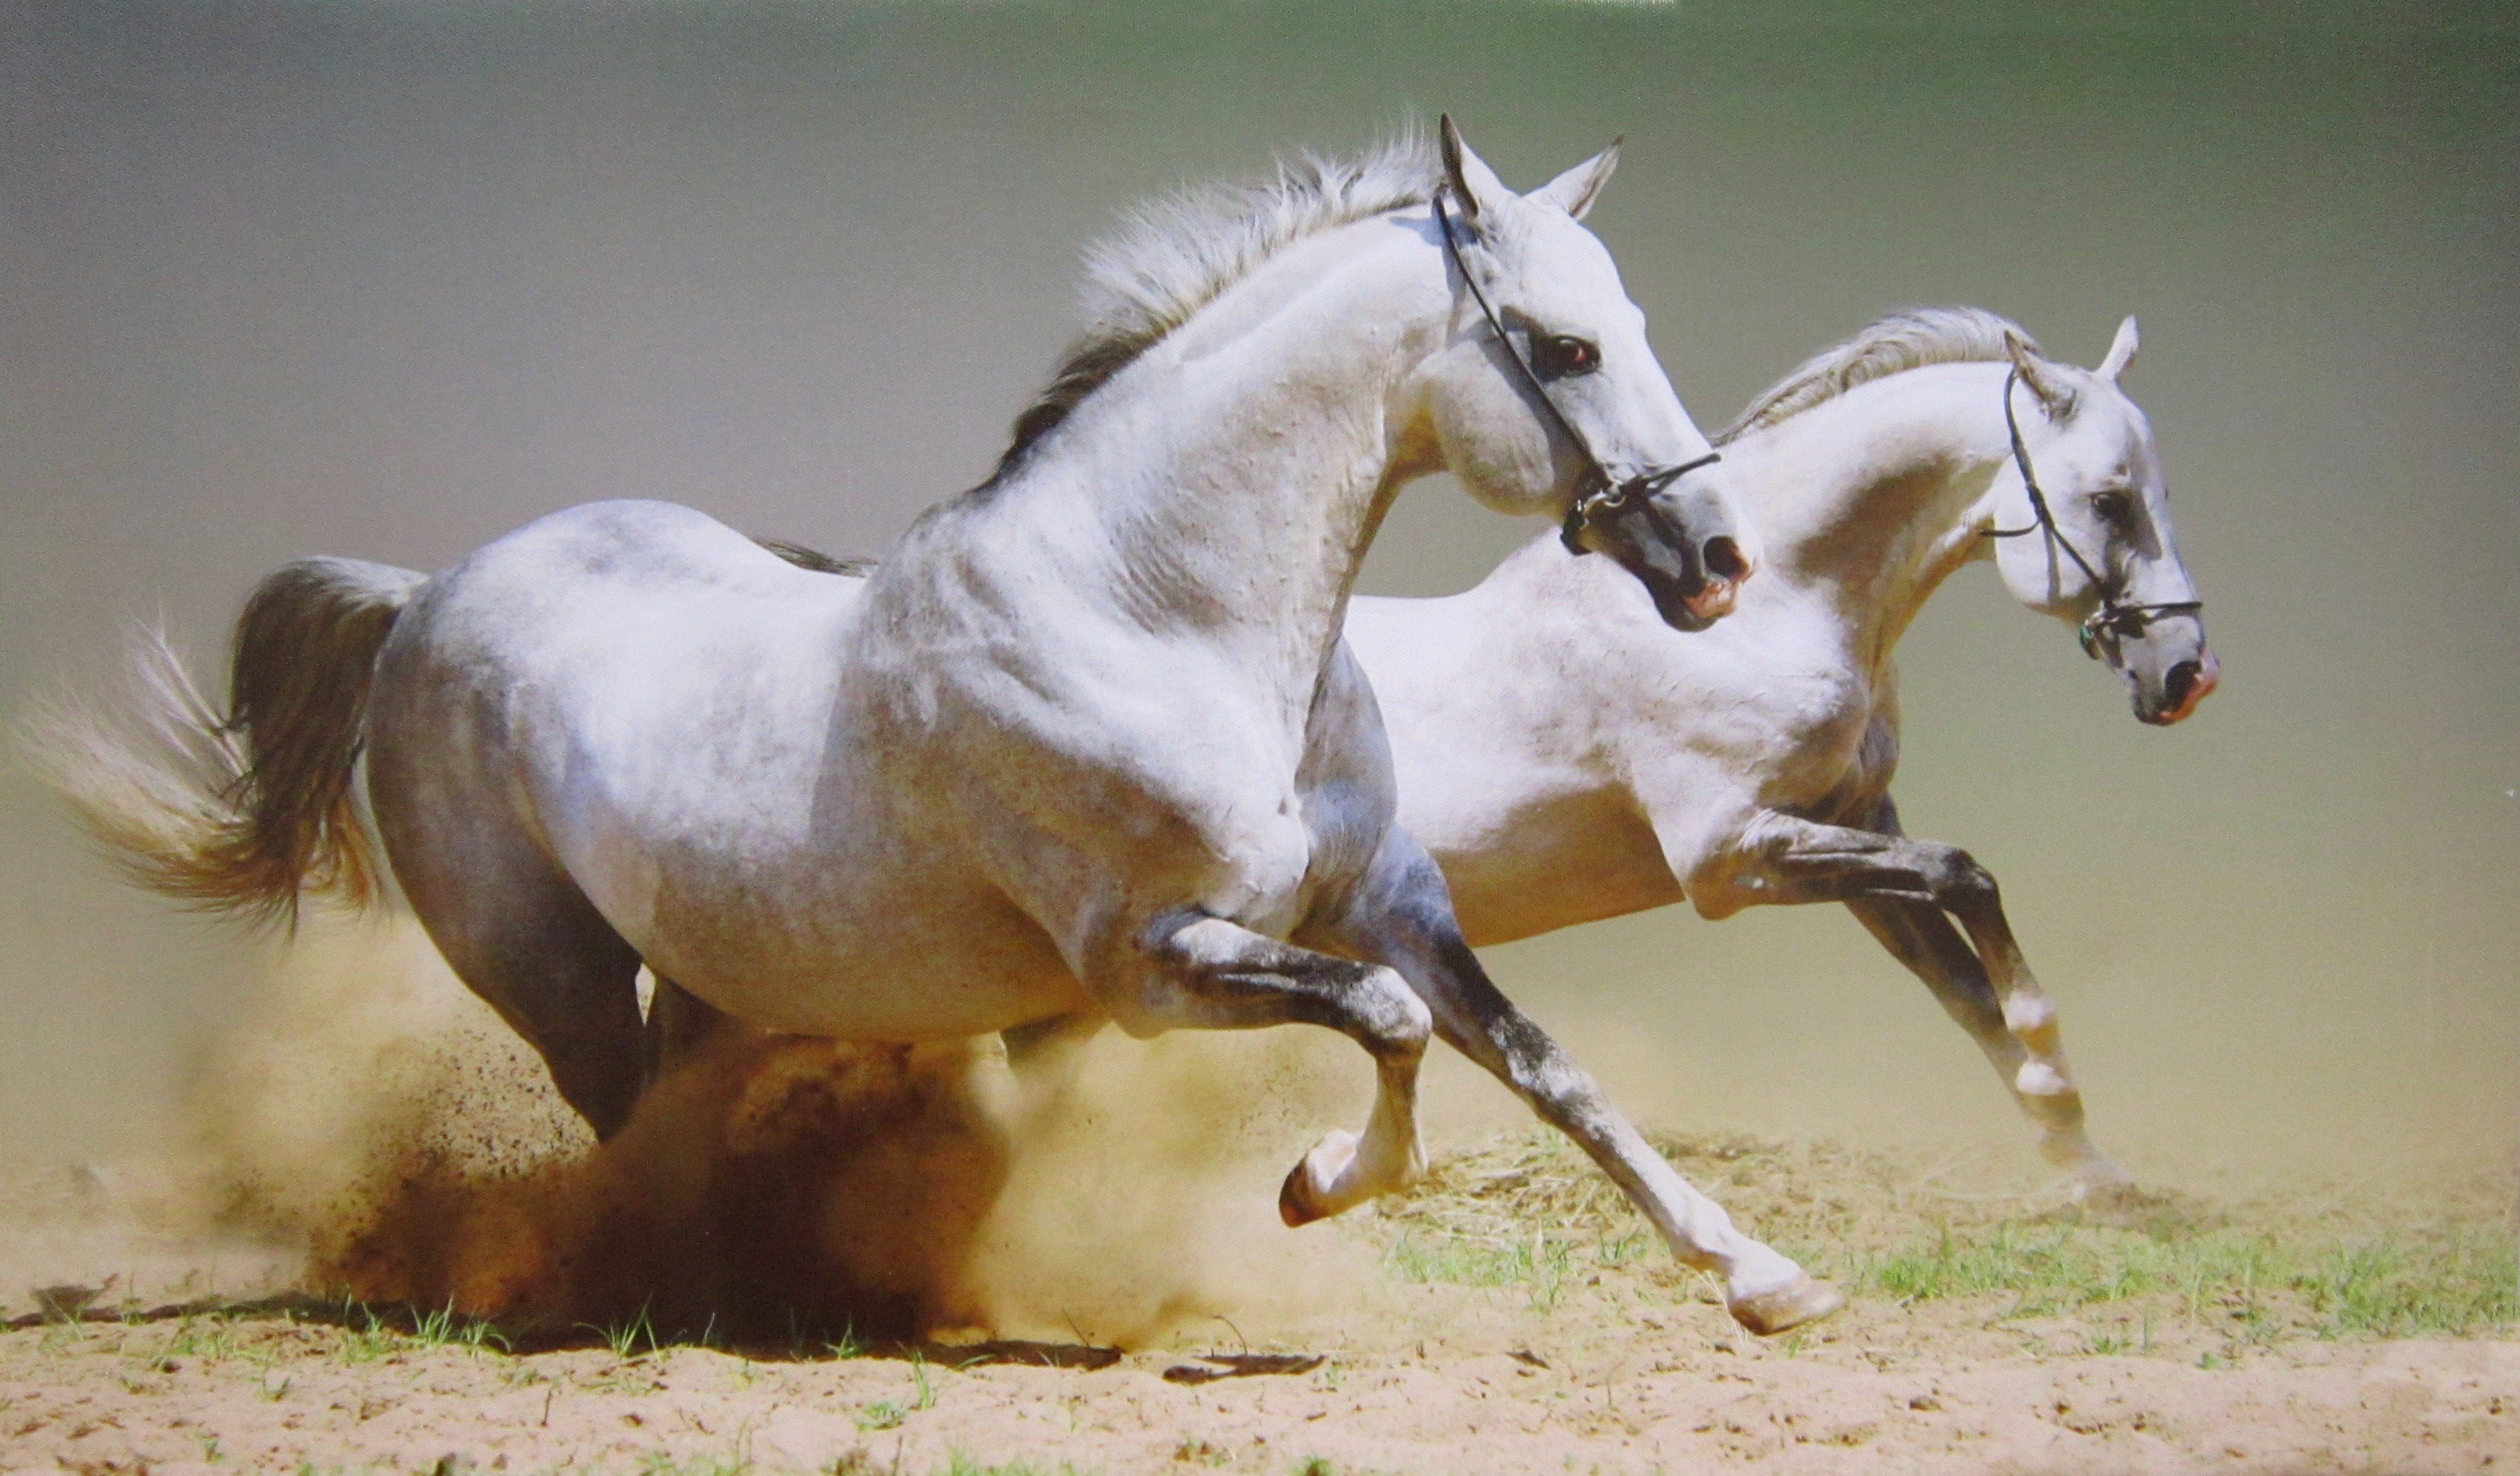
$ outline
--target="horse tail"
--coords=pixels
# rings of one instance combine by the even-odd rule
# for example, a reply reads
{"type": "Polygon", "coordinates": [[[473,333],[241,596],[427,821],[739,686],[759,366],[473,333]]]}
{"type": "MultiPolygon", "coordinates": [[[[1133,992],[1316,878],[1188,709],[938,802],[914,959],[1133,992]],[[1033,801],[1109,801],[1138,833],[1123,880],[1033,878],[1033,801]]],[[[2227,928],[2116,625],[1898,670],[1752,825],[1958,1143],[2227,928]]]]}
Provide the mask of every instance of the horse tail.
{"type": "Polygon", "coordinates": [[[159,632],[145,632],[134,644],[131,698],[117,714],[68,704],[39,713],[25,735],[37,765],[117,870],[139,884],[203,910],[294,926],[302,892],[331,895],[355,910],[380,900],[383,877],[374,834],[361,813],[353,783],[377,655],[424,574],[383,565],[338,559],[306,559],[285,566],[259,585],[240,616],[233,639],[229,712],[223,716],[201,694],[159,632]]]}

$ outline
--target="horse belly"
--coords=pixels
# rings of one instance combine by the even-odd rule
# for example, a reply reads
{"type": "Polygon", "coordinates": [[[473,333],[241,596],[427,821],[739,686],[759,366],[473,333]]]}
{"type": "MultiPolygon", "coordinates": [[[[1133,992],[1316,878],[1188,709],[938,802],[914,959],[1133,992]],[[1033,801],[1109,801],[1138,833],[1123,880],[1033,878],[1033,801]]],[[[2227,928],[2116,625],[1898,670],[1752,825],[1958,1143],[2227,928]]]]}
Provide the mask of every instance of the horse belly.
{"type": "Polygon", "coordinates": [[[1540,801],[1500,817],[1492,834],[1418,838],[1427,843],[1451,887],[1456,915],[1469,942],[1475,946],[1508,942],[1578,924],[1682,901],[1682,888],[1671,872],[1651,825],[1616,792],[1598,790],[1540,801]]]}
{"type": "MultiPolygon", "coordinates": [[[[722,755],[703,783],[608,783],[583,772],[560,807],[568,815],[552,835],[573,876],[650,966],[722,1010],[766,1029],[858,1040],[922,1040],[985,1033],[1083,1006],[1082,996],[1047,939],[999,893],[963,872],[955,848],[922,841],[916,825],[850,776],[846,753],[834,765],[765,747],[748,768],[722,755]]],[[[652,736],[643,748],[691,751],[669,733],[652,736]]]]}

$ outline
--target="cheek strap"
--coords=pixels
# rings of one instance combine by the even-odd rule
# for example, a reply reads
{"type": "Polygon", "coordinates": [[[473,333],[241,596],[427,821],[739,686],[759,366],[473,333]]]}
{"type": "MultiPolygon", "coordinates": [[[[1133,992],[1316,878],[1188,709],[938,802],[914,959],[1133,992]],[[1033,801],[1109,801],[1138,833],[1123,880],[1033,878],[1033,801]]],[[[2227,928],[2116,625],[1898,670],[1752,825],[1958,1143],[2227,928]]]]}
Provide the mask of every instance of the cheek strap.
{"type": "Polygon", "coordinates": [[[1592,552],[1579,541],[1587,526],[1599,515],[1622,511],[1634,500],[1650,496],[1688,472],[1721,461],[1721,452],[1713,451],[1682,465],[1648,470],[1627,479],[1614,478],[1508,334],[1466,262],[1447,201],[1448,187],[1438,189],[1431,200],[1447,254],[1515,370],[1556,428],[1573,444],[1585,463],[1583,481],[1559,530],[1565,548],[1578,555],[1592,552]]]}
{"type": "Polygon", "coordinates": [[[2023,483],[2035,518],[2031,525],[2014,529],[1986,529],[1983,537],[2011,538],[2044,531],[2054,545],[2061,548],[2099,595],[2099,605],[2079,625],[2078,642],[2086,656],[2102,660],[2102,636],[2116,642],[2140,637],[2152,621],[2166,614],[2201,610],[2202,600],[2143,604],[2126,602],[2118,585],[2104,578],[2061,531],[2034,472],[2014,409],[2014,390],[2022,376],[2017,366],[2007,375],[2002,393],[2002,404],[2011,455],[2023,483]]]}

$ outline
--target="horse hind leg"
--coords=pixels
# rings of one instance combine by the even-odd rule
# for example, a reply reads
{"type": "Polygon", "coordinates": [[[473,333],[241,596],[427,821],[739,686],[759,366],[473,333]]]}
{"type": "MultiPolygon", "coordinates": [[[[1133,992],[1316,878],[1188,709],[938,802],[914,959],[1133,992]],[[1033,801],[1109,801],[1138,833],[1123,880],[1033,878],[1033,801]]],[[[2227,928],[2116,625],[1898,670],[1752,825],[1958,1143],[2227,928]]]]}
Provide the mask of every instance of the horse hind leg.
{"type": "Polygon", "coordinates": [[[652,970],[653,982],[643,1032],[642,1086],[652,1086],[695,1052],[734,1018],[687,991],[669,977],[652,970]]]}
{"type": "Polygon", "coordinates": [[[642,1091],[645,1051],[635,982],[641,960],[569,878],[524,845],[472,848],[458,866],[432,866],[394,844],[389,830],[388,847],[412,906],[455,974],[540,1053],[560,1094],[603,1141],[625,1126],[642,1091]]]}

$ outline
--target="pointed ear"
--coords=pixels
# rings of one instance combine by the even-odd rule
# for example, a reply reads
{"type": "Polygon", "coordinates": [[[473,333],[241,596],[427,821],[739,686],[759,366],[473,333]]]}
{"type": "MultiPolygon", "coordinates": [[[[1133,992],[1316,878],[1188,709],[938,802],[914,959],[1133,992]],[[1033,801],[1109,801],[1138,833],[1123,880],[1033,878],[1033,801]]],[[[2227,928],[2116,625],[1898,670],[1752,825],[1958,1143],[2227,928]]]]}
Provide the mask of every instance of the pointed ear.
{"type": "Polygon", "coordinates": [[[1448,112],[1439,118],[1439,145],[1447,182],[1464,219],[1477,223],[1494,201],[1509,194],[1498,176],[1467,147],[1448,112]]]}
{"type": "Polygon", "coordinates": [[[2124,372],[2136,359],[2139,344],[2139,335],[2136,318],[2131,315],[2123,320],[2105,358],[2094,372],[2100,378],[2113,383],[2119,381],[2124,372]]]}
{"type": "Polygon", "coordinates": [[[2057,376],[2054,369],[2017,330],[2006,329],[2005,344],[2008,355],[2023,383],[2030,388],[2051,421],[2061,422],[2071,418],[2078,406],[2074,389],[2057,376]]]}
{"type": "Polygon", "coordinates": [[[1594,157],[1569,169],[1527,198],[1534,201],[1556,205],[1579,222],[1586,215],[1602,188],[1615,170],[1624,140],[1622,136],[1594,157]]]}

